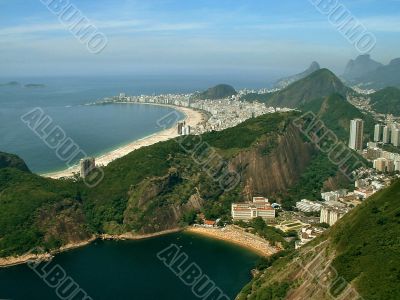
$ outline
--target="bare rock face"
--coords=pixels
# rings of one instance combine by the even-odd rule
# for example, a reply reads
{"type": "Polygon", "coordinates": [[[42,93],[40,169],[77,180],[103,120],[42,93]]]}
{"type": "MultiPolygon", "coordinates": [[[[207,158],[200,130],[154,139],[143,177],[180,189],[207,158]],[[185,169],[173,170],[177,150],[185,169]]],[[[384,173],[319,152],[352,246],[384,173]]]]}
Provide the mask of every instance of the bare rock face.
{"type": "Polygon", "coordinates": [[[82,209],[81,204],[74,200],[70,199],[66,199],[49,207],[43,208],[37,213],[36,222],[43,233],[44,241],[51,247],[56,247],[70,243],[79,243],[85,241],[91,237],[92,235],[86,225],[86,219],[82,209]]]}
{"type": "Polygon", "coordinates": [[[171,170],[167,176],[149,179],[142,183],[132,192],[126,209],[124,213],[124,223],[129,230],[133,230],[142,234],[150,233],[172,229],[179,227],[179,222],[184,214],[193,210],[198,210],[203,206],[203,201],[198,194],[194,194],[187,199],[184,199],[179,203],[172,201],[159,200],[162,195],[167,192],[183,179],[179,175],[175,170],[171,170]]]}
{"type": "Polygon", "coordinates": [[[306,168],[311,160],[314,149],[312,145],[304,141],[298,129],[291,125],[284,135],[279,137],[277,141],[266,141],[260,142],[258,146],[248,151],[242,152],[231,162],[236,170],[242,169],[242,177],[244,184],[246,194],[255,195],[271,195],[287,189],[296,183],[302,173],[306,168]],[[270,153],[265,153],[265,148],[272,143],[275,145],[270,153]]]}
{"type": "MultiPolygon", "coordinates": [[[[244,195],[250,197],[254,195],[265,195],[270,196],[286,190],[295,184],[312,159],[315,148],[302,137],[302,133],[293,125],[288,125],[283,134],[260,138],[259,142],[247,149],[239,152],[228,163],[230,169],[240,173],[242,179],[241,186],[244,195]]],[[[185,214],[194,210],[200,210],[205,202],[198,191],[185,199],[174,199],[173,189],[183,182],[185,175],[180,174],[175,170],[171,170],[167,176],[147,179],[137,186],[131,191],[123,222],[127,229],[142,233],[151,233],[179,227],[180,222],[185,214]]],[[[195,186],[199,186],[199,182],[194,182],[195,186]]]]}

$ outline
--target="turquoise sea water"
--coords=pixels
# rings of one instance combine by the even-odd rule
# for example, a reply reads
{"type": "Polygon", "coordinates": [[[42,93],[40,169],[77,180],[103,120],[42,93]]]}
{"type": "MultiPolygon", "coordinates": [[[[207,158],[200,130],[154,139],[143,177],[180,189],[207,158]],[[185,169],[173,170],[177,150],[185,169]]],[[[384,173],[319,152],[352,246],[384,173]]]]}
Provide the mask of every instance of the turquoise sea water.
{"type": "MultiPolygon", "coordinates": [[[[180,253],[185,252],[188,257],[186,264],[195,263],[201,270],[202,274],[206,275],[232,300],[251,278],[250,272],[258,258],[257,255],[239,247],[223,242],[185,233],[177,233],[159,237],[136,241],[99,241],[83,248],[77,249],[57,255],[47,268],[50,269],[58,265],[93,299],[126,299],[151,300],[166,299],[183,300],[200,299],[191,292],[191,287],[186,285],[168,268],[156,257],[158,253],[172,244],[177,245],[180,249],[180,253]]],[[[50,287],[32,270],[25,265],[0,270],[0,299],[8,299],[21,300],[26,299],[37,300],[57,299],[55,289],[50,287]]]]}
{"type": "MultiPolygon", "coordinates": [[[[20,86],[0,87],[0,151],[15,153],[24,159],[32,171],[39,173],[67,169],[66,163],[56,156],[56,151],[50,148],[33,132],[21,120],[21,116],[36,108],[42,109],[46,115],[50,117],[52,121],[49,131],[56,126],[60,126],[68,138],[70,138],[88,155],[99,155],[135,140],[151,135],[161,130],[157,125],[157,120],[171,112],[172,108],[146,105],[117,104],[113,105],[91,106],[83,105],[85,104],[124,92],[135,93],[132,89],[134,83],[124,82],[110,82],[106,80],[85,80],[67,79],[61,80],[41,79],[40,83],[46,83],[46,88],[25,88],[20,86]]],[[[77,162],[80,157],[76,157],[73,163],[77,162]]],[[[145,87],[142,92],[147,92],[145,87]]]]}

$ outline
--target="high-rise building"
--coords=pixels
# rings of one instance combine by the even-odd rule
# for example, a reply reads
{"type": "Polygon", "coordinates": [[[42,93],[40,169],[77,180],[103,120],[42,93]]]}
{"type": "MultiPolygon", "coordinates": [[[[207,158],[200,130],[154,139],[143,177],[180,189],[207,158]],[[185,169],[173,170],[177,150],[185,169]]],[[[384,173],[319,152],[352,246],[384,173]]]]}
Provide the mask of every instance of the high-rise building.
{"type": "Polygon", "coordinates": [[[364,121],[361,119],[353,119],[355,120],[351,120],[350,129],[350,136],[349,147],[354,150],[359,151],[363,150],[363,141],[364,121]]]}
{"type": "Polygon", "coordinates": [[[386,171],[390,173],[394,172],[395,170],[395,164],[393,160],[389,159],[388,158],[386,165],[386,171]]]}
{"type": "Polygon", "coordinates": [[[80,175],[82,178],[86,178],[91,171],[95,169],[95,158],[85,158],[80,160],[80,175]]]}
{"type": "Polygon", "coordinates": [[[347,210],[342,208],[332,207],[328,206],[324,206],[323,208],[322,206],[320,217],[320,223],[326,223],[332,226],[341,218],[347,213],[347,210]]]}
{"type": "Polygon", "coordinates": [[[395,147],[399,147],[400,145],[400,129],[396,127],[394,127],[393,129],[392,127],[391,142],[395,147]]]}
{"type": "Polygon", "coordinates": [[[183,129],[185,125],[185,122],[179,122],[178,124],[178,128],[177,128],[179,136],[180,135],[184,134],[183,133],[183,129]]]}
{"type": "Polygon", "coordinates": [[[381,141],[383,133],[383,125],[379,124],[377,124],[375,125],[374,138],[374,142],[378,142],[381,141]]]}
{"type": "Polygon", "coordinates": [[[383,131],[383,137],[382,141],[385,145],[386,144],[390,143],[391,133],[391,126],[384,126],[383,131]]]}

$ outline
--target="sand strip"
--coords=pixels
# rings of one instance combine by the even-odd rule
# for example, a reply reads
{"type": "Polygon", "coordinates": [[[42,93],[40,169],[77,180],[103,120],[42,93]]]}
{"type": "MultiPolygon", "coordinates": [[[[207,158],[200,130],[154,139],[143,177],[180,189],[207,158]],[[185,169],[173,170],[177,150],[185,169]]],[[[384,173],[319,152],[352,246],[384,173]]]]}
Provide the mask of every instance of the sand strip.
{"type": "Polygon", "coordinates": [[[235,226],[227,226],[221,229],[219,228],[211,228],[196,226],[192,226],[185,230],[190,233],[199,234],[211,238],[221,240],[235,244],[250,250],[262,256],[270,256],[275,253],[281,250],[271,246],[268,241],[260,237],[244,231],[242,228],[235,226]]]}
{"type": "MultiPolygon", "coordinates": [[[[101,166],[106,166],[113,161],[126,155],[135,150],[177,137],[178,135],[176,126],[173,127],[154,134],[146,137],[142,139],[134,141],[117,149],[111,151],[96,158],[96,164],[101,166]]],[[[160,106],[167,106],[176,109],[185,114],[185,121],[188,126],[194,127],[204,121],[206,117],[204,114],[196,110],[184,107],[180,107],[167,105],[163,105],[153,104],[160,106]]],[[[57,179],[65,177],[70,177],[74,175],[74,173],[79,173],[79,167],[78,165],[71,168],[64,170],[52,173],[42,174],[42,176],[57,179]]]]}

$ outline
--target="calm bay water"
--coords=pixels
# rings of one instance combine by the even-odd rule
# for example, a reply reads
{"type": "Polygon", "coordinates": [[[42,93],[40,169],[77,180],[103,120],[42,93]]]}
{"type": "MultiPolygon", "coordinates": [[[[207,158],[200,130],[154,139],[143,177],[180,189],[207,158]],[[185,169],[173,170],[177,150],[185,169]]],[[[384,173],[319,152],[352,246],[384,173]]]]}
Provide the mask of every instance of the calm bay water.
{"type": "MultiPolygon", "coordinates": [[[[56,156],[55,151],[46,146],[21,120],[21,116],[37,107],[41,108],[53,121],[51,128],[59,125],[71,139],[88,155],[98,155],[132,141],[148,136],[161,130],[157,125],[157,120],[168,114],[173,109],[159,106],[121,104],[97,106],[85,106],[85,104],[107,97],[116,95],[120,92],[126,92],[130,94],[148,93],[152,91],[149,86],[134,89],[134,83],[126,79],[117,82],[104,79],[81,80],[77,79],[40,79],[40,83],[46,84],[46,88],[25,88],[21,86],[0,87],[0,151],[17,154],[24,159],[32,171],[40,173],[65,169],[67,165],[56,156]]],[[[161,92],[162,87],[158,87],[154,91],[161,92]]],[[[33,81],[25,79],[23,83],[33,81]]]]}
{"type": "Polygon", "coordinates": [[[22,115],[37,107],[41,108],[54,120],[54,125],[58,125],[89,155],[98,155],[122,145],[149,135],[161,130],[156,126],[156,121],[170,112],[171,108],[136,105],[83,106],[89,103],[124,92],[129,95],[172,93],[189,93],[205,89],[222,82],[229,82],[237,88],[251,88],[264,87],[266,83],[263,79],[252,81],[246,76],[213,75],[201,76],[192,76],[165,75],[161,76],[124,76],[102,77],[6,78],[0,78],[0,83],[5,83],[13,80],[20,82],[21,86],[0,86],[0,151],[17,154],[24,159],[32,171],[39,173],[62,170],[67,166],[55,155],[55,151],[48,148],[20,119],[22,115]],[[26,88],[22,85],[31,83],[45,84],[46,88],[26,88]]]}
{"type": "MultiPolygon", "coordinates": [[[[83,248],[77,249],[57,255],[51,264],[60,266],[94,299],[147,299],[168,299],[181,300],[199,299],[192,294],[190,287],[183,284],[180,279],[157,258],[157,253],[172,244],[178,245],[188,256],[188,262],[194,262],[200,267],[204,274],[208,275],[232,300],[251,278],[250,271],[259,257],[244,249],[219,241],[209,239],[186,233],[177,233],[150,239],[135,241],[100,241],[83,248]]],[[[58,299],[53,289],[48,287],[33,271],[24,265],[14,267],[0,270],[0,299],[13,299],[17,300],[28,299],[37,300],[58,299]]]]}

